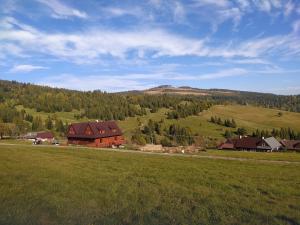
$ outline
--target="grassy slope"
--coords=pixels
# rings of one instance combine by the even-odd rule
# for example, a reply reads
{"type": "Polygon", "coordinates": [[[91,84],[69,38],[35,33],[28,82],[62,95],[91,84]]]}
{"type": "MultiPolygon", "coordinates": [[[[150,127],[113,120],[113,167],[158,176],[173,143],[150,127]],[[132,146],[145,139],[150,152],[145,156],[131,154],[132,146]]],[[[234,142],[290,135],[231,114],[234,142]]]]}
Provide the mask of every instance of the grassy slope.
{"type": "MultiPolygon", "coordinates": [[[[175,123],[191,128],[193,132],[205,136],[209,136],[217,138],[224,138],[222,136],[226,129],[231,129],[219,125],[208,122],[211,116],[217,116],[223,119],[235,119],[238,127],[245,127],[249,133],[257,129],[267,129],[271,130],[273,128],[290,127],[296,131],[300,131],[300,114],[291,112],[281,111],[284,115],[282,117],[278,117],[277,113],[281,110],[270,109],[259,107],[235,105],[225,105],[227,106],[217,105],[197,116],[190,116],[186,118],[178,120],[167,120],[165,115],[166,109],[160,110],[156,113],[142,117],[141,116],[141,121],[145,122],[150,118],[157,121],[163,118],[165,119],[165,123],[169,125],[175,123]]],[[[125,134],[128,134],[138,126],[137,118],[130,118],[126,120],[119,122],[120,126],[125,130],[125,134]]],[[[232,129],[230,130],[234,131],[237,129],[232,129]]]]}
{"type": "Polygon", "coordinates": [[[65,122],[69,122],[68,123],[76,121],[76,119],[74,117],[75,114],[79,114],[80,112],[76,110],[74,110],[71,112],[59,112],[53,113],[37,112],[35,109],[25,108],[22,106],[20,105],[16,107],[18,108],[16,109],[20,110],[25,109],[26,113],[27,113],[33,116],[39,116],[44,120],[49,116],[56,115],[58,119],[60,119],[65,122]]]}
{"type": "MultiPolygon", "coordinates": [[[[223,138],[223,134],[227,128],[223,126],[221,126],[208,122],[211,116],[217,116],[223,119],[229,119],[233,118],[236,120],[238,127],[245,127],[250,132],[251,132],[258,128],[261,129],[268,129],[286,127],[290,127],[296,131],[300,131],[300,114],[291,112],[281,111],[284,115],[281,117],[276,116],[280,110],[263,108],[261,107],[234,105],[225,105],[227,106],[217,105],[197,116],[190,116],[186,118],[178,120],[167,120],[165,113],[169,110],[165,109],[160,109],[158,112],[139,117],[141,122],[145,123],[150,119],[157,121],[165,118],[165,125],[169,125],[173,123],[177,123],[183,126],[190,127],[194,133],[197,133],[204,136],[208,136],[220,139],[223,138]]],[[[124,121],[119,121],[118,123],[124,132],[126,137],[129,138],[134,130],[138,127],[137,117],[131,117],[133,118],[128,118],[124,121]]],[[[55,114],[64,121],[71,122],[75,122],[74,114],[79,112],[60,112],[55,114]]],[[[26,108],[25,111],[33,115],[39,115],[44,119],[52,113],[35,112],[35,110],[26,108]]],[[[18,109],[23,109],[20,105],[18,109]]],[[[82,121],[86,121],[88,119],[82,119],[82,121]]],[[[233,131],[236,129],[230,129],[233,131]]]]}
{"type": "Polygon", "coordinates": [[[7,146],[0,146],[0,224],[134,224],[300,224],[300,188],[299,165],[288,165],[188,158],[156,156],[89,150],[85,150],[7,146]]]}

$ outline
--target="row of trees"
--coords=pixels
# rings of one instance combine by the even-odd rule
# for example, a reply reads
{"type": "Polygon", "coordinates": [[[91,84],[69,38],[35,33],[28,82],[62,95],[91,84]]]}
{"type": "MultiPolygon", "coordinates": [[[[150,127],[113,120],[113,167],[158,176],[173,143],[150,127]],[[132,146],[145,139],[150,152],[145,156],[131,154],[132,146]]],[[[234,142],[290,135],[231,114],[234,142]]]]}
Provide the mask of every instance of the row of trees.
{"type": "MultiPolygon", "coordinates": [[[[212,95],[209,99],[210,100],[217,104],[231,103],[235,103],[245,105],[249,104],[253,105],[262,106],[268,108],[280,109],[288,111],[296,112],[300,112],[300,95],[279,95],[263,93],[250,92],[234,91],[230,91],[234,94],[228,95],[221,95],[216,94],[212,95]]],[[[229,91],[227,90],[216,90],[219,91],[229,91]]]]}
{"type": "Polygon", "coordinates": [[[164,146],[190,145],[194,143],[194,137],[190,129],[185,127],[182,127],[176,124],[172,124],[169,126],[164,126],[163,128],[163,120],[157,122],[150,119],[147,124],[142,127],[144,128],[138,129],[136,130],[132,137],[132,142],[138,144],[143,145],[147,143],[157,144],[161,144],[164,146]]]}
{"type": "MultiPolygon", "coordinates": [[[[253,137],[261,137],[259,138],[266,137],[271,137],[271,136],[282,139],[295,140],[300,140],[300,132],[294,131],[293,129],[289,128],[283,128],[277,129],[273,128],[272,130],[261,130],[257,129],[250,135],[253,137]]],[[[224,137],[226,138],[230,138],[236,135],[241,135],[241,136],[249,134],[245,128],[237,128],[237,130],[233,132],[229,130],[225,130],[224,137]]]]}
{"type": "Polygon", "coordinates": [[[300,140],[300,132],[294,131],[293,129],[289,128],[283,128],[277,129],[273,128],[272,130],[263,130],[255,129],[257,130],[252,133],[252,136],[257,137],[268,137],[273,136],[282,139],[296,140],[300,140]]]}
{"type": "Polygon", "coordinates": [[[186,118],[187,116],[196,115],[197,115],[204,110],[206,110],[211,107],[212,103],[207,101],[190,101],[192,102],[187,102],[183,104],[180,104],[176,105],[174,110],[170,112],[167,113],[167,118],[169,119],[173,119],[186,118]]]}
{"type": "Polygon", "coordinates": [[[237,125],[234,119],[230,119],[232,120],[228,119],[222,120],[220,117],[212,116],[210,120],[210,122],[220,125],[228,127],[235,128],[237,127],[237,125]]]}
{"type": "Polygon", "coordinates": [[[239,127],[241,128],[238,128],[234,131],[229,130],[225,130],[224,137],[226,138],[230,138],[237,135],[240,136],[248,135],[247,134],[247,130],[243,127],[239,127]]]}

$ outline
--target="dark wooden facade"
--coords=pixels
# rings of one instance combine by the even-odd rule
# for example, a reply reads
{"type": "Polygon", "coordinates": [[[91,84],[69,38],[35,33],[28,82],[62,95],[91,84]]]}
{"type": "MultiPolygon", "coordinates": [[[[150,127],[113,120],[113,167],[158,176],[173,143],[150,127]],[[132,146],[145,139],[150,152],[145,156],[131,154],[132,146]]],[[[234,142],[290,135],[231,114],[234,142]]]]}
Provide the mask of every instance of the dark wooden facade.
{"type": "Polygon", "coordinates": [[[107,121],[103,122],[94,122],[74,123],[69,126],[67,136],[68,140],[68,144],[81,145],[92,147],[106,147],[119,146],[125,143],[123,136],[121,131],[117,125],[114,121],[107,121]]]}

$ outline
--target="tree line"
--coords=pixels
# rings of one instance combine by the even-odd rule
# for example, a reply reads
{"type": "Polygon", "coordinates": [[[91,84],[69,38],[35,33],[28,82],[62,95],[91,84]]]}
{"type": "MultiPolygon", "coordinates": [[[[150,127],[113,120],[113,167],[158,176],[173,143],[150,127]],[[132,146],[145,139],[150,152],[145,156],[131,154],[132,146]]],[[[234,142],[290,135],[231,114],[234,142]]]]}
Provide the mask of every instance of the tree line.
{"type": "Polygon", "coordinates": [[[183,104],[179,104],[175,106],[174,110],[171,111],[167,113],[167,118],[170,119],[174,119],[185,118],[192,115],[197,115],[201,112],[208,109],[212,106],[212,103],[207,101],[198,101],[194,100],[190,102],[186,102],[183,104]]]}
{"type": "Polygon", "coordinates": [[[190,128],[180,126],[176,124],[172,124],[168,126],[163,126],[163,120],[157,122],[150,119],[142,128],[137,129],[133,135],[131,140],[132,142],[140,145],[144,145],[148,143],[151,144],[159,144],[170,147],[173,146],[184,146],[193,144],[195,142],[194,137],[190,128]]]}
{"type": "Polygon", "coordinates": [[[252,136],[255,137],[260,137],[260,138],[264,137],[268,137],[273,136],[281,139],[296,140],[300,140],[300,132],[298,132],[290,128],[283,128],[277,129],[273,128],[272,130],[262,130],[256,129],[253,133],[252,131],[252,136]]]}
{"type": "Polygon", "coordinates": [[[210,120],[208,121],[212,123],[213,123],[227,127],[236,128],[237,126],[237,125],[234,119],[225,119],[223,120],[219,117],[215,116],[211,116],[210,120]]]}

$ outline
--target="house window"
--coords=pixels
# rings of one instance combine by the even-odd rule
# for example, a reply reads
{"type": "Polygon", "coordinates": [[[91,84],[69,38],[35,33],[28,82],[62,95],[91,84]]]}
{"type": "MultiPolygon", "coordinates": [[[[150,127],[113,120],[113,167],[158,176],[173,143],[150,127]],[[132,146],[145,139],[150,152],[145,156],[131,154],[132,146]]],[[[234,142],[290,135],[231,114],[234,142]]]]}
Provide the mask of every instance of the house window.
{"type": "Polygon", "coordinates": [[[112,132],[115,133],[116,131],[116,129],[112,129],[112,132]]]}
{"type": "Polygon", "coordinates": [[[88,126],[86,129],[85,134],[90,135],[92,134],[92,131],[90,127],[88,126]]]}
{"type": "Polygon", "coordinates": [[[75,134],[75,132],[72,126],[69,131],[69,134],[73,134],[71,135],[75,134]]]}
{"type": "Polygon", "coordinates": [[[104,134],[105,132],[105,130],[100,130],[99,132],[100,134],[104,134]]]}

